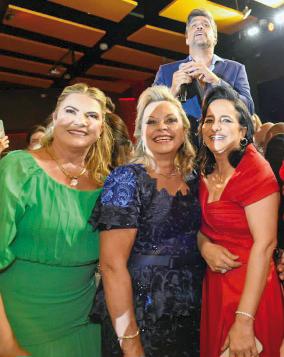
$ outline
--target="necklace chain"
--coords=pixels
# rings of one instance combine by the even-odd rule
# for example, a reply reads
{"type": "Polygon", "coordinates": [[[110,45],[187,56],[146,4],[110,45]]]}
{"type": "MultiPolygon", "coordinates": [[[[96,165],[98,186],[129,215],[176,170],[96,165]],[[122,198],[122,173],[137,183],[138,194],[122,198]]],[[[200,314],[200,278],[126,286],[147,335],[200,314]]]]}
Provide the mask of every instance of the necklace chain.
{"type": "Polygon", "coordinates": [[[220,175],[216,173],[212,175],[212,180],[216,188],[222,188],[225,183],[227,179],[227,177],[223,177],[220,175]]]}
{"type": "Polygon", "coordinates": [[[163,173],[155,171],[154,172],[158,175],[162,176],[168,179],[175,176],[178,176],[180,173],[178,168],[174,168],[174,170],[172,172],[168,173],[163,173]]]}
{"type": "Polygon", "coordinates": [[[70,181],[69,185],[73,187],[77,186],[79,181],[78,180],[87,170],[87,168],[86,167],[82,168],[78,175],[72,175],[68,172],[64,168],[59,162],[55,155],[47,148],[46,147],[46,151],[52,159],[53,160],[54,160],[60,170],[70,181]]]}

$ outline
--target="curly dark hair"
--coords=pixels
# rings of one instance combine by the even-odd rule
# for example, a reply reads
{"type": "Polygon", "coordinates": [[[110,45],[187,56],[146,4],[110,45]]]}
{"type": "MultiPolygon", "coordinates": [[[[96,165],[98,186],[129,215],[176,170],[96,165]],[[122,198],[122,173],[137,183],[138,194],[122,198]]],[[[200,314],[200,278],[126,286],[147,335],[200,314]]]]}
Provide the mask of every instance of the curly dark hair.
{"type": "MultiPolygon", "coordinates": [[[[239,149],[231,151],[228,158],[230,163],[233,167],[237,166],[241,160],[245,151],[247,145],[253,143],[254,128],[252,123],[251,116],[248,109],[244,103],[239,97],[237,92],[228,86],[216,86],[211,89],[207,94],[204,99],[202,107],[202,116],[201,121],[199,127],[199,135],[202,143],[203,142],[202,133],[201,129],[203,125],[204,121],[206,117],[209,105],[216,100],[221,99],[227,100],[231,102],[235,109],[238,114],[238,118],[240,126],[246,128],[246,132],[245,136],[246,140],[245,145],[241,145],[239,149]]],[[[215,158],[212,152],[204,145],[202,145],[199,152],[198,159],[200,170],[202,174],[207,175],[213,172],[215,164],[215,158]]]]}

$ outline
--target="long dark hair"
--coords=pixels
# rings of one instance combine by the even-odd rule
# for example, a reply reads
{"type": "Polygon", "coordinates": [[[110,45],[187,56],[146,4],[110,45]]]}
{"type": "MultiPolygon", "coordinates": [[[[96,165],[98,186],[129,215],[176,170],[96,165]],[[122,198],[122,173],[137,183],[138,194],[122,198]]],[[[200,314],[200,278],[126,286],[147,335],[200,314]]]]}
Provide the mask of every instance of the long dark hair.
{"type": "Polygon", "coordinates": [[[130,138],[127,126],[123,120],[117,115],[113,113],[106,113],[106,122],[110,128],[112,133],[113,139],[113,145],[112,154],[111,167],[112,169],[118,166],[126,164],[130,159],[131,154],[133,146],[130,138]]]}
{"type": "MultiPolygon", "coordinates": [[[[253,125],[249,111],[246,106],[238,96],[237,92],[229,87],[225,86],[216,86],[211,89],[207,94],[203,102],[202,109],[202,116],[199,128],[199,133],[201,141],[203,143],[202,132],[202,127],[207,114],[208,108],[210,104],[216,100],[222,99],[230,101],[233,105],[235,109],[238,114],[238,118],[240,126],[247,129],[245,136],[245,140],[240,144],[240,148],[235,150],[231,151],[228,158],[230,163],[233,167],[237,166],[241,160],[244,153],[247,145],[253,143],[253,138],[254,130],[253,125]]],[[[215,158],[212,152],[204,145],[202,145],[199,152],[198,159],[199,164],[200,168],[202,174],[207,175],[211,173],[214,169],[215,163],[215,158]]]]}

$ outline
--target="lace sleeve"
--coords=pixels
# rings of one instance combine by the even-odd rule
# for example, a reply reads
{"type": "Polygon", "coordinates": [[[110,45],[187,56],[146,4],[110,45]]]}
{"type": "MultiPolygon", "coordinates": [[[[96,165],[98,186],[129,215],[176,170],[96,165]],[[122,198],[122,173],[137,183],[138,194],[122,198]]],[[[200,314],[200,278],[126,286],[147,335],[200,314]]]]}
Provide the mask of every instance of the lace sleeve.
{"type": "Polygon", "coordinates": [[[115,169],[106,179],[103,190],[92,213],[90,221],[94,228],[94,229],[98,228],[101,230],[106,230],[118,228],[137,228],[138,223],[140,208],[137,185],[137,180],[135,171],[129,166],[122,166],[115,169]]]}

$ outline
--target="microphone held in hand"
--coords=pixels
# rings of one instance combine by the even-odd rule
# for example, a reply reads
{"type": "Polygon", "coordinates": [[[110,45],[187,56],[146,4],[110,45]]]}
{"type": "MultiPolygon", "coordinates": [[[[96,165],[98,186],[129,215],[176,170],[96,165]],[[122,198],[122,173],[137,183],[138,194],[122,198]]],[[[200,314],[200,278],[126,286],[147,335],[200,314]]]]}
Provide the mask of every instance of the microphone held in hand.
{"type": "Polygon", "coordinates": [[[180,91],[178,97],[181,103],[184,103],[189,99],[195,96],[197,96],[198,101],[201,106],[204,94],[204,91],[197,80],[195,78],[190,84],[186,83],[181,84],[180,89],[180,91]]]}
{"type": "MultiPolygon", "coordinates": [[[[178,98],[182,104],[183,103],[184,103],[189,99],[195,96],[197,96],[198,101],[201,106],[204,94],[204,91],[199,82],[197,79],[192,79],[191,83],[185,83],[181,84],[179,93],[178,98]]],[[[179,70],[184,68],[185,63],[181,63],[179,66],[179,70]]],[[[192,59],[189,60],[194,62],[196,62],[192,59]]]]}
{"type": "Polygon", "coordinates": [[[184,103],[185,102],[187,101],[187,93],[188,85],[187,83],[183,83],[183,85],[182,83],[180,87],[179,98],[180,102],[184,103]]]}

